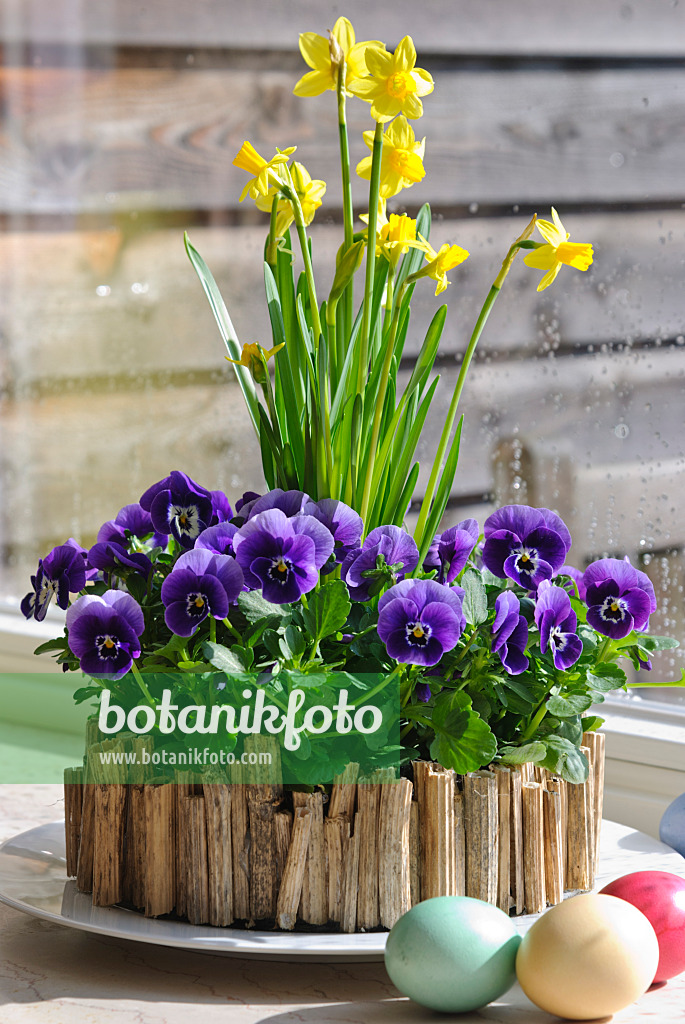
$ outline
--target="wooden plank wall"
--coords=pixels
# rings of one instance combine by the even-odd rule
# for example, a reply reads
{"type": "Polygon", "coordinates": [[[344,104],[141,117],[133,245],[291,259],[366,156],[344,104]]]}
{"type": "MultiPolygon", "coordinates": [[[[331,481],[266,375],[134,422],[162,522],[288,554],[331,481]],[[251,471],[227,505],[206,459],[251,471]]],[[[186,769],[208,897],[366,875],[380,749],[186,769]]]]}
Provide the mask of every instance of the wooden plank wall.
{"type": "MultiPolygon", "coordinates": [[[[0,11],[2,126],[0,132],[0,368],[0,484],[3,506],[21,512],[0,518],[1,590],[19,595],[38,554],[72,534],[91,540],[101,522],[175,466],[232,494],[261,485],[258,452],[223,357],[221,342],[183,249],[184,228],[215,271],[242,341],[268,340],[260,271],[265,218],[237,200],[245,178],[231,162],[245,137],[265,153],[293,144],[312,175],[329,181],[326,203],[312,232],[321,290],[328,284],[341,231],[333,93],[308,101],[293,97],[292,86],[305,69],[297,50],[298,31],[325,31],[342,12],[352,18],[359,38],[382,38],[391,48],[408,31],[437,83],[416,133],[426,137],[426,179],[397,199],[412,214],[428,199],[436,217],[433,242],[456,241],[472,252],[445,295],[450,310],[439,367],[443,380],[423,451],[426,462],[478,308],[508,246],[532,212],[557,207],[573,239],[593,241],[597,260],[587,275],[564,270],[551,290],[536,293],[537,273],[517,265],[488,324],[465,396],[466,428],[451,517],[488,510],[495,500],[526,500],[559,508],[576,536],[575,564],[603,552],[646,556],[671,601],[663,625],[681,600],[685,487],[684,420],[685,102],[685,7],[662,0],[544,5],[532,0],[431,0],[380,5],[307,0],[198,0],[190,8],[180,2],[123,0],[88,5],[76,0],[1,0],[0,11]]],[[[415,352],[438,302],[427,287],[417,291],[407,353],[415,352]]],[[[367,154],[359,133],[371,126],[365,104],[349,104],[353,160],[367,154]]],[[[356,180],[355,209],[363,212],[365,185],[356,180]]]]}

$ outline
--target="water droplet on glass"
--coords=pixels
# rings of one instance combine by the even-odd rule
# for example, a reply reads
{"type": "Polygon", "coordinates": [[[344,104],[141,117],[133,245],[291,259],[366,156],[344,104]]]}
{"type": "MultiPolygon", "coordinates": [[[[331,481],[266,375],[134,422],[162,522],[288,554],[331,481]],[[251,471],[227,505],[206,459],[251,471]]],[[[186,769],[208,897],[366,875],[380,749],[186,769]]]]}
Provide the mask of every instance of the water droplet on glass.
{"type": "Polygon", "coordinates": [[[614,152],[616,153],[612,153],[609,159],[610,165],[615,168],[619,168],[624,164],[625,160],[623,154],[619,152],[614,152]]]}
{"type": "Polygon", "coordinates": [[[471,214],[473,214],[477,213],[479,208],[479,204],[476,202],[471,202],[468,209],[471,214]]]}
{"type": "Polygon", "coordinates": [[[623,423],[618,423],[614,428],[614,434],[619,438],[624,439],[628,437],[630,430],[627,424],[623,423]]]}
{"type": "Polygon", "coordinates": [[[109,285],[100,285],[96,287],[96,295],[99,297],[105,297],[111,295],[111,289],[109,285]]]}
{"type": "Polygon", "coordinates": [[[135,282],[131,285],[131,290],[133,294],[140,295],[146,294],[149,290],[149,286],[147,283],[135,282]]]}

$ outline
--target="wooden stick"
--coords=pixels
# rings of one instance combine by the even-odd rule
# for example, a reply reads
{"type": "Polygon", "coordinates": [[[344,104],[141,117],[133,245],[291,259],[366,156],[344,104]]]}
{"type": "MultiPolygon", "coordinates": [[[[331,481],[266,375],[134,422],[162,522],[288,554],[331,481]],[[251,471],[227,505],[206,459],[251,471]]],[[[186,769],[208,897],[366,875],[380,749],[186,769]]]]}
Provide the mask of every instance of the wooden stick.
{"type": "Polygon", "coordinates": [[[594,781],[591,767],[587,781],[583,784],[568,784],[567,789],[568,819],[567,840],[566,888],[586,891],[592,888],[594,853],[594,814],[593,799],[594,781]]]}
{"type": "Polygon", "coordinates": [[[224,784],[203,784],[208,845],[208,919],[210,924],[217,926],[229,926],[233,921],[233,888],[231,818],[231,786],[224,784]]]}
{"type": "Polygon", "coordinates": [[[583,743],[591,752],[590,757],[593,770],[594,792],[594,869],[596,873],[599,862],[599,850],[603,809],[603,801],[605,762],[605,734],[595,731],[583,734],[583,743]]]}
{"type": "Polygon", "coordinates": [[[308,849],[312,816],[311,808],[304,806],[300,806],[295,809],[293,821],[291,840],[277,901],[276,920],[278,927],[284,930],[293,930],[297,919],[298,907],[300,903],[308,849]]]}
{"type": "Polygon", "coordinates": [[[64,769],[65,828],[66,858],[66,869],[68,877],[75,877],[78,869],[78,858],[81,827],[83,796],[83,767],[64,769]]]}
{"type": "MultiPolygon", "coordinates": [[[[546,901],[551,905],[556,905],[562,901],[565,881],[565,869],[563,855],[563,813],[561,797],[560,793],[550,788],[543,788],[542,793],[543,800],[545,885],[546,901]]],[[[550,787],[555,784],[550,780],[546,785],[550,787]]]]}
{"type": "Polygon", "coordinates": [[[423,900],[438,896],[455,894],[457,885],[454,810],[455,772],[442,769],[436,770],[429,764],[426,768],[419,768],[419,809],[421,860],[421,892],[423,900]]]}
{"type": "Polygon", "coordinates": [[[457,775],[455,781],[454,805],[456,880],[456,895],[466,896],[466,834],[463,785],[465,776],[457,775]]]}
{"type": "Polygon", "coordinates": [[[410,811],[409,850],[410,894],[411,907],[415,905],[421,901],[420,878],[420,833],[419,806],[417,800],[412,800],[410,811]]]}
{"type": "Polygon", "coordinates": [[[522,795],[522,774],[518,771],[510,771],[510,887],[512,899],[515,907],[515,912],[518,916],[523,913],[525,902],[523,859],[524,855],[523,840],[522,795]]]}
{"type": "Polygon", "coordinates": [[[356,812],[354,823],[354,832],[346,845],[344,871],[344,879],[341,912],[341,931],[345,933],[353,933],[356,929],[356,921],[358,890],[360,820],[360,812],[356,812]]]}
{"type": "Polygon", "coordinates": [[[524,900],[527,913],[538,913],[546,908],[544,846],[544,825],[542,791],[539,783],[527,782],[522,784],[523,852],[524,887],[524,900]]]}
{"type": "Polygon", "coordinates": [[[261,791],[265,787],[249,785],[247,795],[250,832],[250,850],[249,854],[250,874],[250,915],[253,920],[258,920],[275,917],[276,909],[276,893],[274,887],[274,870],[275,850],[273,825],[274,803],[269,799],[261,799],[261,791]]]}
{"type": "Polygon", "coordinates": [[[123,892],[124,848],[127,786],[111,783],[95,784],[94,820],[93,885],[93,906],[109,906],[121,901],[123,892]]]}
{"type": "Polygon", "coordinates": [[[323,794],[319,790],[308,795],[307,805],[311,812],[311,826],[303,892],[302,916],[305,922],[317,925],[325,925],[328,920],[328,897],[326,875],[325,846],[323,819],[323,794]]]}
{"type": "Polygon", "coordinates": [[[143,878],[145,916],[156,917],[170,913],[174,909],[176,897],[176,819],[177,803],[176,786],[172,784],[148,785],[143,786],[144,832],[141,867],[143,878]]]}
{"type": "Polygon", "coordinates": [[[380,856],[378,863],[379,868],[378,885],[380,924],[390,929],[399,918],[411,908],[409,836],[413,786],[408,779],[402,778],[395,782],[382,784],[380,802],[379,843],[380,856]]]}
{"type": "Polygon", "coordinates": [[[379,909],[379,873],[378,824],[381,796],[381,785],[372,783],[367,779],[360,779],[357,789],[357,802],[360,818],[358,896],[357,919],[357,929],[361,931],[376,928],[380,922],[379,909]]]}
{"type": "Polygon", "coordinates": [[[250,920],[250,898],[249,885],[250,873],[249,853],[250,839],[246,787],[242,782],[242,766],[238,764],[233,766],[232,776],[234,783],[231,787],[231,816],[233,892],[233,913],[237,920],[250,920]]]}
{"type": "Polygon", "coordinates": [[[186,849],[186,874],[185,878],[186,908],[186,915],[191,924],[203,924],[209,921],[208,865],[205,805],[203,796],[186,796],[183,800],[188,831],[188,841],[186,849]]]}
{"type": "Polygon", "coordinates": [[[93,867],[95,818],[95,784],[86,782],[83,787],[83,800],[81,816],[81,829],[79,845],[77,871],[77,888],[83,892],[92,892],[93,884],[93,867]]]}
{"type": "Polygon", "coordinates": [[[186,798],[194,792],[191,772],[176,772],[174,787],[176,799],[176,912],[180,916],[186,916],[186,886],[187,864],[189,856],[189,824],[186,819],[187,811],[186,798]]]}
{"type": "Polygon", "coordinates": [[[347,818],[341,816],[332,818],[329,816],[324,820],[328,885],[328,918],[334,922],[340,922],[342,910],[343,875],[345,860],[345,852],[350,834],[350,823],[347,818]]]}
{"type": "Polygon", "coordinates": [[[344,816],[351,822],[355,811],[356,789],[356,784],[359,772],[359,764],[352,762],[346,766],[343,772],[335,777],[331,792],[328,810],[328,817],[333,818],[344,816]]]}
{"type": "Polygon", "coordinates": [[[511,905],[510,886],[510,874],[511,838],[510,827],[511,813],[510,770],[502,765],[498,765],[493,768],[496,777],[498,802],[498,868],[497,906],[508,914],[511,905]]]}
{"type": "Polygon", "coordinates": [[[140,908],[145,907],[145,847],[146,843],[145,822],[145,806],[144,785],[136,783],[128,785],[128,795],[125,831],[123,892],[123,899],[140,908]]]}
{"type": "Polygon", "coordinates": [[[498,887],[497,869],[498,863],[498,799],[497,778],[493,772],[481,771],[464,776],[464,797],[466,848],[466,895],[492,903],[497,903],[498,887]]]}
{"type": "Polygon", "coordinates": [[[289,850],[291,839],[293,816],[289,810],[275,812],[273,821],[274,833],[274,855],[275,877],[274,892],[278,893],[289,850]]]}

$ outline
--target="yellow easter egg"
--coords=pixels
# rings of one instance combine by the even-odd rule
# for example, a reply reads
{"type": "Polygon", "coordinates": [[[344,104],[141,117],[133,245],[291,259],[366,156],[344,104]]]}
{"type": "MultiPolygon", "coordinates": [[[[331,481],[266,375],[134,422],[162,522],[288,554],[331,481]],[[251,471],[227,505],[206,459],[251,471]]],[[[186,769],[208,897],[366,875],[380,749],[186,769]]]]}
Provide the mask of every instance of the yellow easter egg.
{"type": "Polygon", "coordinates": [[[631,904],[612,896],[588,893],[575,896],[551,908],[538,919],[524,936],[517,954],[516,973],[521,987],[530,1000],[542,1009],[557,1016],[580,1020],[597,1018],[616,1013],[639,998],[652,983],[659,959],[659,945],[654,929],[644,914],[631,904]]]}

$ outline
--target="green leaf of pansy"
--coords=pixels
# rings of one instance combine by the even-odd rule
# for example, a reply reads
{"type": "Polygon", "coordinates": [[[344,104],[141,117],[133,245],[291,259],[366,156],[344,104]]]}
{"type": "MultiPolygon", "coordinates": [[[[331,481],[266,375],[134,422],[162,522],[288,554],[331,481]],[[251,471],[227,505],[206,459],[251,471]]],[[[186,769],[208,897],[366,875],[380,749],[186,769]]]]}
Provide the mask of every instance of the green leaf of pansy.
{"type": "Polygon", "coordinates": [[[467,570],[462,577],[461,584],[465,592],[463,603],[463,609],[468,625],[478,625],[485,621],[488,613],[487,602],[487,594],[479,573],[473,570],[467,570]]]}
{"type": "Polygon", "coordinates": [[[562,719],[572,717],[580,714],[591,706],[593,702],[592,696],[585,694],[570,694],[566,695],[558,695],[550,697],[546,705],[548,713],[562,719]]]}
{"type": "Polygon", "coordinates": [[[335,580],[325,584],[318,590],[307,596],[308,606],[302,613],[304,624],[313,639],[317,642],[341,629],[345,624],[350,611],[351,605],[346,584],[341,580],[335,580]]]}

